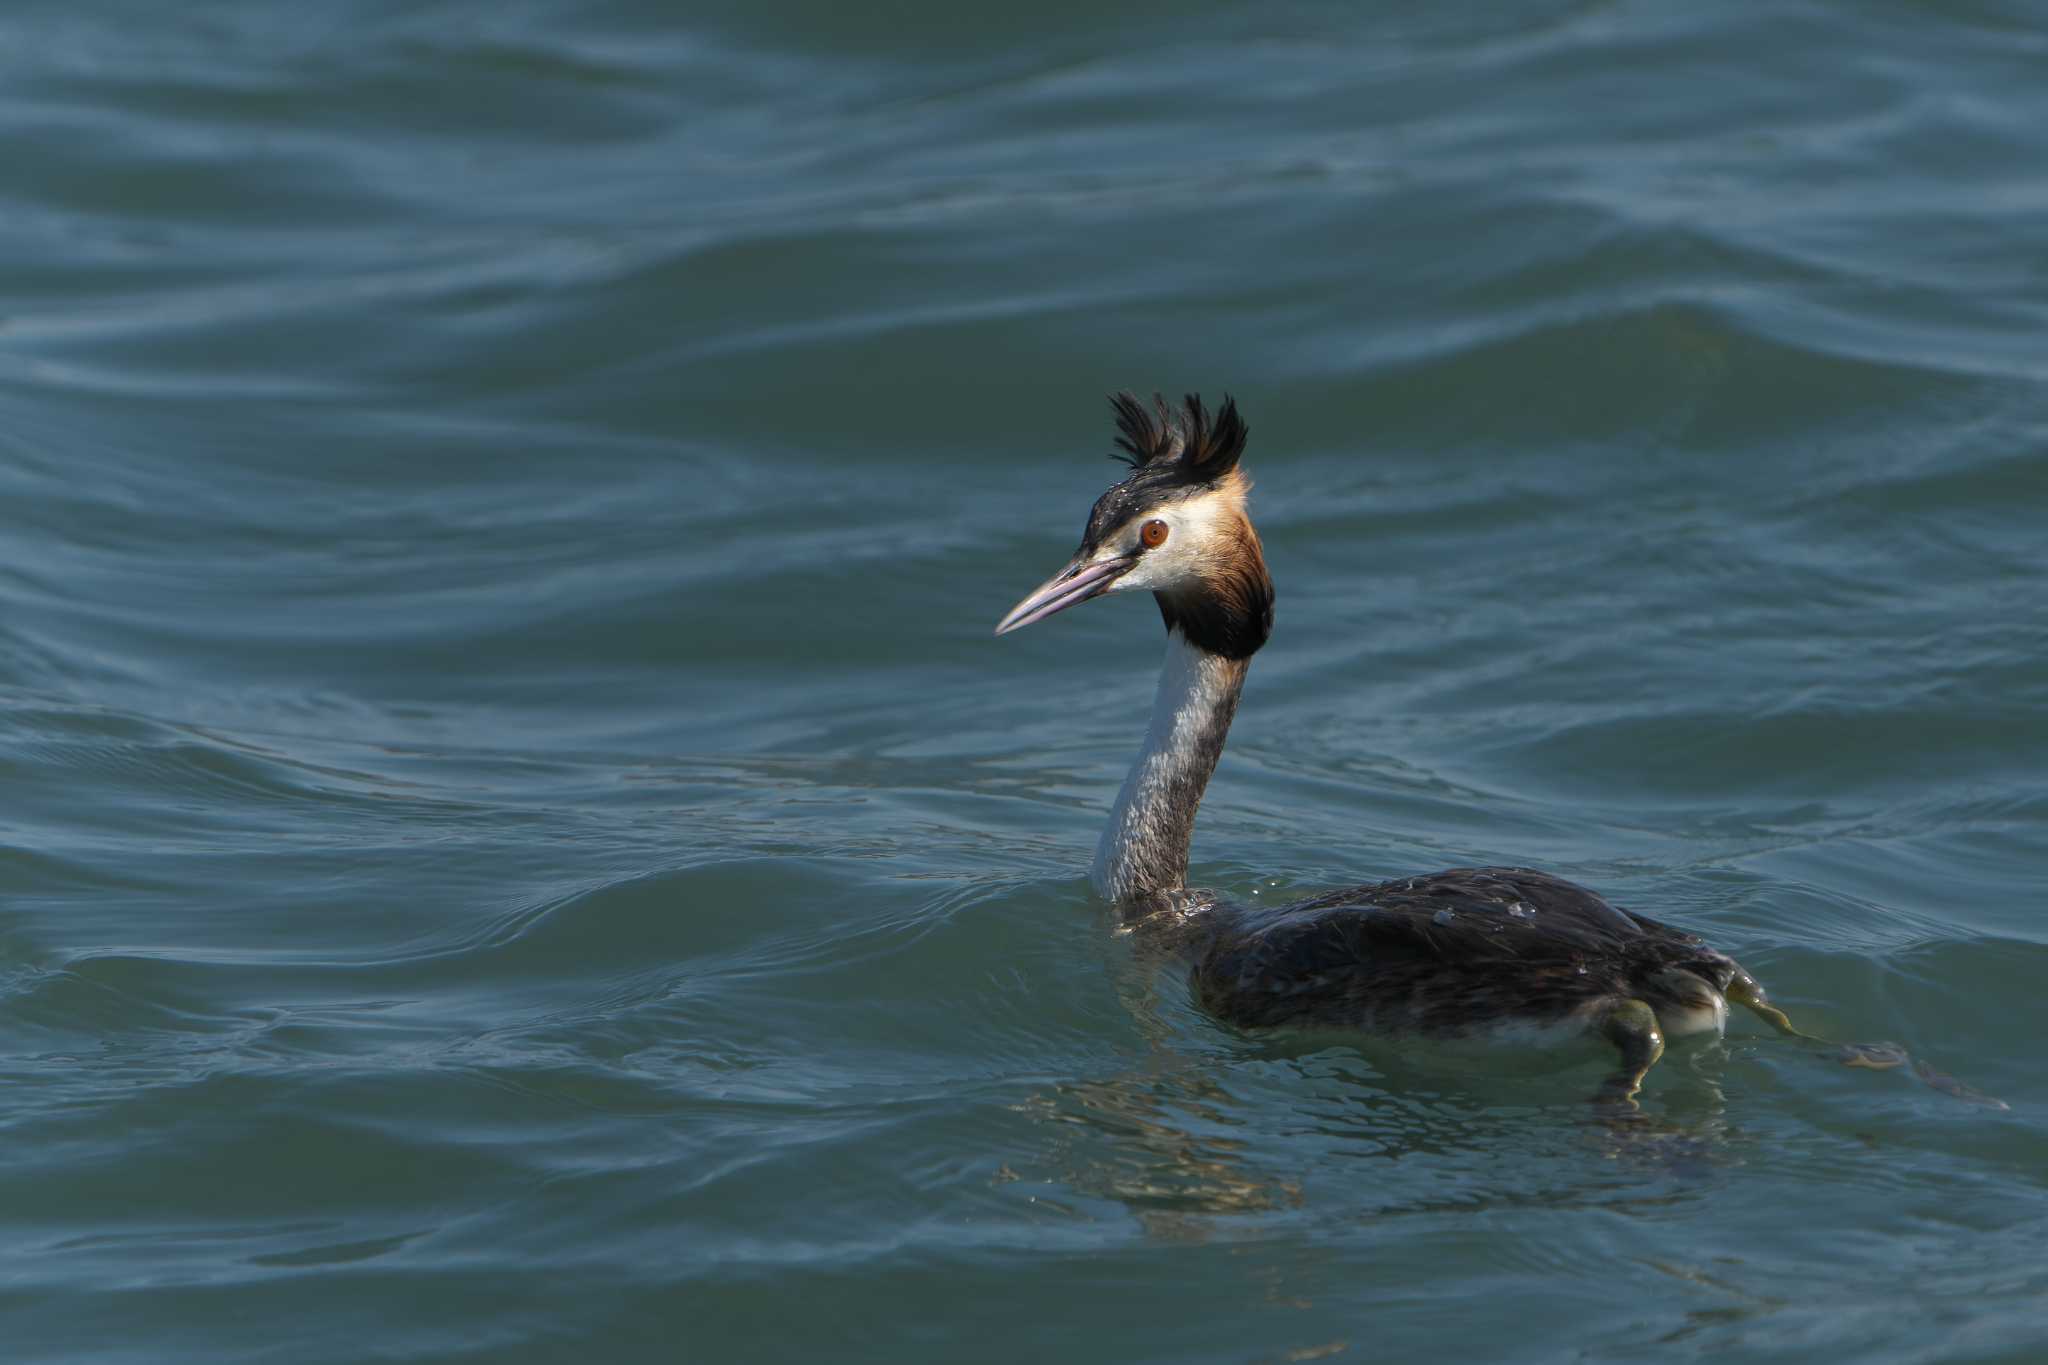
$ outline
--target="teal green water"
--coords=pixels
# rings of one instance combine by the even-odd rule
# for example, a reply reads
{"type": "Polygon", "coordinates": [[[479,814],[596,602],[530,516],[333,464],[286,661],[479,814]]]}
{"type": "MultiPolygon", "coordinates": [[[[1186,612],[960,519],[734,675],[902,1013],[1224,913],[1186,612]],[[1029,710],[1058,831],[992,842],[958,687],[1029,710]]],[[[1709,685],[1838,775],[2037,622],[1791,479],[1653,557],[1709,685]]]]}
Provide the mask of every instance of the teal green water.
{"type": "Polygon", "coordinates": [[[0,33],[0,1333],[8,1359],[89,1361],[2037,1361],[2048,1355],[2048,1003],[2048,161],[2048,26],[2025,4],[1071,6],[374,3],[217,3],[14,5],[0,33]],[[1726,1042],[1676,1049],[1643,1096],[1668,1141],[1615,1154],[1583,1121],[1597,1067],[1469,1066],[1399,1048],[1233,1036],[1112,935],[1081,874],[1144,721],[1160,644],[1149,604],[1109,601],[996,641],[993,621],[1067,555],[1109,465],[1106,389],[1237,394],[1280,611],[1196,836],[1197,878],[1244,899],[1481,861],[1540,865],[1711,936],[1820,1032],[1897,1041],[2012,1105],[1988,1111],[1893,1075],[1830,1066],[1740,1023],[1726,1042]]]}

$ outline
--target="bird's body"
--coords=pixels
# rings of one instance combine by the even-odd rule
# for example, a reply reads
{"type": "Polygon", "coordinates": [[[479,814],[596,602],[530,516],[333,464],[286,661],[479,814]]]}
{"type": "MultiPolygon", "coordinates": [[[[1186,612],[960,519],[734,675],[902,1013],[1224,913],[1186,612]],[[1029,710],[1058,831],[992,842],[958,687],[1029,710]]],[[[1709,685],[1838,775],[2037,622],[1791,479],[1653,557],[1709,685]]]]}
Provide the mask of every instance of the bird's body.
{"type": "Polygon", "coordinates": [[[1449,1038],[1485,1033],[1548,1038],[1595,1027],[1614,1004],[1636,998],[1648,1003],[1666,1037],[1721,1032],[1727,1018],[1726,992],[1743,973],[1733,960],[1705,946],[1698,937],[1617,909],[1582,886],[1529,868],[1462,868],[1337,891],[1255,915],[1223,914],[1204,930],[1190,976],[1197,998],[1215,1016],[1243,1027],[1341,1027],[1386,1034],[1449,1038]]]}
{"type": "MultiPolygon", "coordinates": [[[[1602,1100],[1627,1105],[1669,1036],[1722,1032],[1733,1000],[1785,1033],[1802,1038],[1740,965],[1691,934],[1613,905],[1591,891],[1546,873],[1508,866],[1457,869],[1338,890],[1277,909],[1250,910],[1188,892],[1185,883],[1195,812],[1222,753],[1252,657],[1272,632],[1274,591],[1247,509],[1248,481],[1238,466],[1248,432],[1229,399],[1213,418],[1193,395],[1177,413],[1157,399],[1150,409],[1126,393],[1114,399],[1130,474],[1098,499],[1072,561],[1003,618],[1000,635],[1107,592],[1150,590],[1167,628],[1168,647],[1145,743],[1116,801],[1098,849],[1091,879],[1128,924],[1174,943],[1187,959],[1195,998],[1215,1017],[1242,1028],[1340,1028],[1394,1036],[1598,1036],[1618,1048],[1621,1065],[1601,1091],[1602,1100]]],[[[1907,1060],[1890,1045],[1849,1045],[1843,1059],[1882,1067],[1907,1060]]],[[[1971,1098],[1984,1098],[1923,1067],[1922,1077],[1971,1098]]]]}

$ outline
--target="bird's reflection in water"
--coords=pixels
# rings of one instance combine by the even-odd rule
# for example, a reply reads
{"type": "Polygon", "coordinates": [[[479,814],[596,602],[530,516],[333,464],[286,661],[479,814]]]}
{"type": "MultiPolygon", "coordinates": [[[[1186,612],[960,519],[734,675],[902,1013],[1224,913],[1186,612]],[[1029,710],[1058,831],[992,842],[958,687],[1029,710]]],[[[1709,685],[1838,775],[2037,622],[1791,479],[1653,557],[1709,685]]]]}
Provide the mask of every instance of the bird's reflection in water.
{"type": "Polygon", "coordinates": [[[1663,1204],[1696,1197],[1702,1183],[1741,1161],[1742,1137],[1731,1127],[1716,1072],[1723,1056],[1717,1044],[1699,1046],[1668,1071],[1687,1073],[1684,1085],[1665,1083],[1649,1107],[1605,1105],[1580,1098],[1582,1069],[1565,1068],[1553,1074],[1516,1071],[1513,1053],[1496,1058],[1394,1054],[1394,1043],[1381,1039],[1368,1051],[1355,1045],[1330,1047],[1297,1058],[1304,1072],[1318,1078],[1316,1110],[1326,1131],[1347,1133],[1356,1156],[1400,1163],[1409,1171],[1428,1171],[1427,1180],[1384,1183],[1389,1198],[1373,1210],[1381,1215],[1451,1208],[1570,1207],[1663,1204]]]}
{"type": "Polygon", "coordinates": [[[1191,1067],[1061,1084],[1032,1097],[1022,1107],[1061,1130],[1046,1155],[1047,1174],[1081,1194],[1119,1201],[1152,1234],[1176,1240],[1206,1240],[1218,1231],[1210,1219],[1225,1215],[1252,1215],[1299,1207],[1302,1193],[1298,1182],[1257,1169],[1247,1139],[1214,1131],[1232,1124],[1233,1097],[1191,1067]]]}
{"type": "Polygon", "coordinates": [[[1256,1170],[1245,1133],[1237,1099],[1215,1080],[1208,1062],[1183,1053],[1161,984],[1164,953],[1142,944],[1112,972],[1116,991],[1144,1043],[1143,1059],[1136,1068],[1116,1076],[1059,1083],[1030,1097],[1019,1108],[1051,1124],[1056,1134],[1042,1172],[1056,1185],[1123,1204],[1151,1234],[1179,1240],[1208,1240],[1215,1232],[1213,1217],[1268,1213],[1301,1205],[1300,1184],[1256,1170]]]}
{"type": "Polygon", "coordinates": [[[1207,1240],[1241,1234],[1275,1216],[1389,1217],[1416,1213],[1525,1207],[1658,1206],[1700,1198],[1719,1171],[1741,1160],[1742,1137],[1730,1127],[1718,1076],[1727,1058],[1723,1044],[1705,1043],[1676,1050],[1647,1108],[1602,1108],[1582,1098],[1599,1062],[1584,1055],[1448,1048],[1382,1039],[1323,1036],[1244,1037],[1221,1049],[1203,1045],[1223,1042],[1153,966],[1137,953],[1117,975],[1120,992],[1146,1044],[1140,1065],[1119,1075],[1054,1084],[1020,1106],[1056,1132],[1037,1176],[1080,1197],[1112,1200],[1124,1206],[1150,1234],[1180,1240],[1207,1240]],[[1334,1192],[1326,1207],[1310,1209],[1310,1188],[1334,1192]]]}

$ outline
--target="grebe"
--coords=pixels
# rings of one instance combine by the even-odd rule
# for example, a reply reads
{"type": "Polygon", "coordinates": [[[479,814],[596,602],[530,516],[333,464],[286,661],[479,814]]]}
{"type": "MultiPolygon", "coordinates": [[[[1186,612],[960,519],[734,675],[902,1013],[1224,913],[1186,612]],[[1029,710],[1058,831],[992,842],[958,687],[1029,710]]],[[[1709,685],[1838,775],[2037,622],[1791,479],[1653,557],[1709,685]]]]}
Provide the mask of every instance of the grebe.
{"type": "MultiPolygon", "coordinates": [[[[1000,636],[1102,595],[1150,590],[1166,624],[1166,656],[1144,744],[1118,796],[1094,857],[1092,884],[1131,927],[1164,926],[1191,958],[1190,982],[1198,1002],[1217,1018],[1241,1027],[1333,1027],[1385,1034],[1453,1037],[1502,1031],[1597,1035],[1617,1048],[1620,1061],[1595,1098],[1627,1110],[1669,1038],[1725,1031],[1729,1001],[1743,1005],[1783,1034],[1834,1048],[1845,1063],[1884,1068],[1911,1060],[1892,1044],[1835,1044],[1798,1031],[1740,964],[1694,935],[1610,904],[1594,892],[1543,872],[1513,867],[1464,868],[1338,890],[1271,911],[1240,911],[1185,886],[1193,824],[1201,799],[1220,758],[1252,657],[1272,633],[1274,590],[1246,505],[1250,485],[1240,465],[1249,430],[1228,395],[1213,417],[1194,394],[1177,413],[1156,395],[1151,408],[1126,392],[1112,397],[1127,475],[1096,500],[1072,561],[1003,616],[994,633],[1000,636]]],[[[2005,1107],[1921,1063],[1916,1074],[1949,1094],[2005,1107]]]]}

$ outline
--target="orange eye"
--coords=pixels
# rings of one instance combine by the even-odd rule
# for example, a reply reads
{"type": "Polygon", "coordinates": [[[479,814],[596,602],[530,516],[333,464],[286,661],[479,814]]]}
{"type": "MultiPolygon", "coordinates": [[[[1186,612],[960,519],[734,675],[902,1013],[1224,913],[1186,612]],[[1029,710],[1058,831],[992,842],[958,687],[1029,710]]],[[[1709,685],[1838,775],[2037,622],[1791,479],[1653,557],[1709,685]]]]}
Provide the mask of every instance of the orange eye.
{"type": "Polygon", "coordinates": [[[1165,543],[1169,535],[1169,527],[1163,520],[1153,519],[1146,522],[1141,528],[1139,537],[1145,548],[1156,548],[1165,543]]]}

